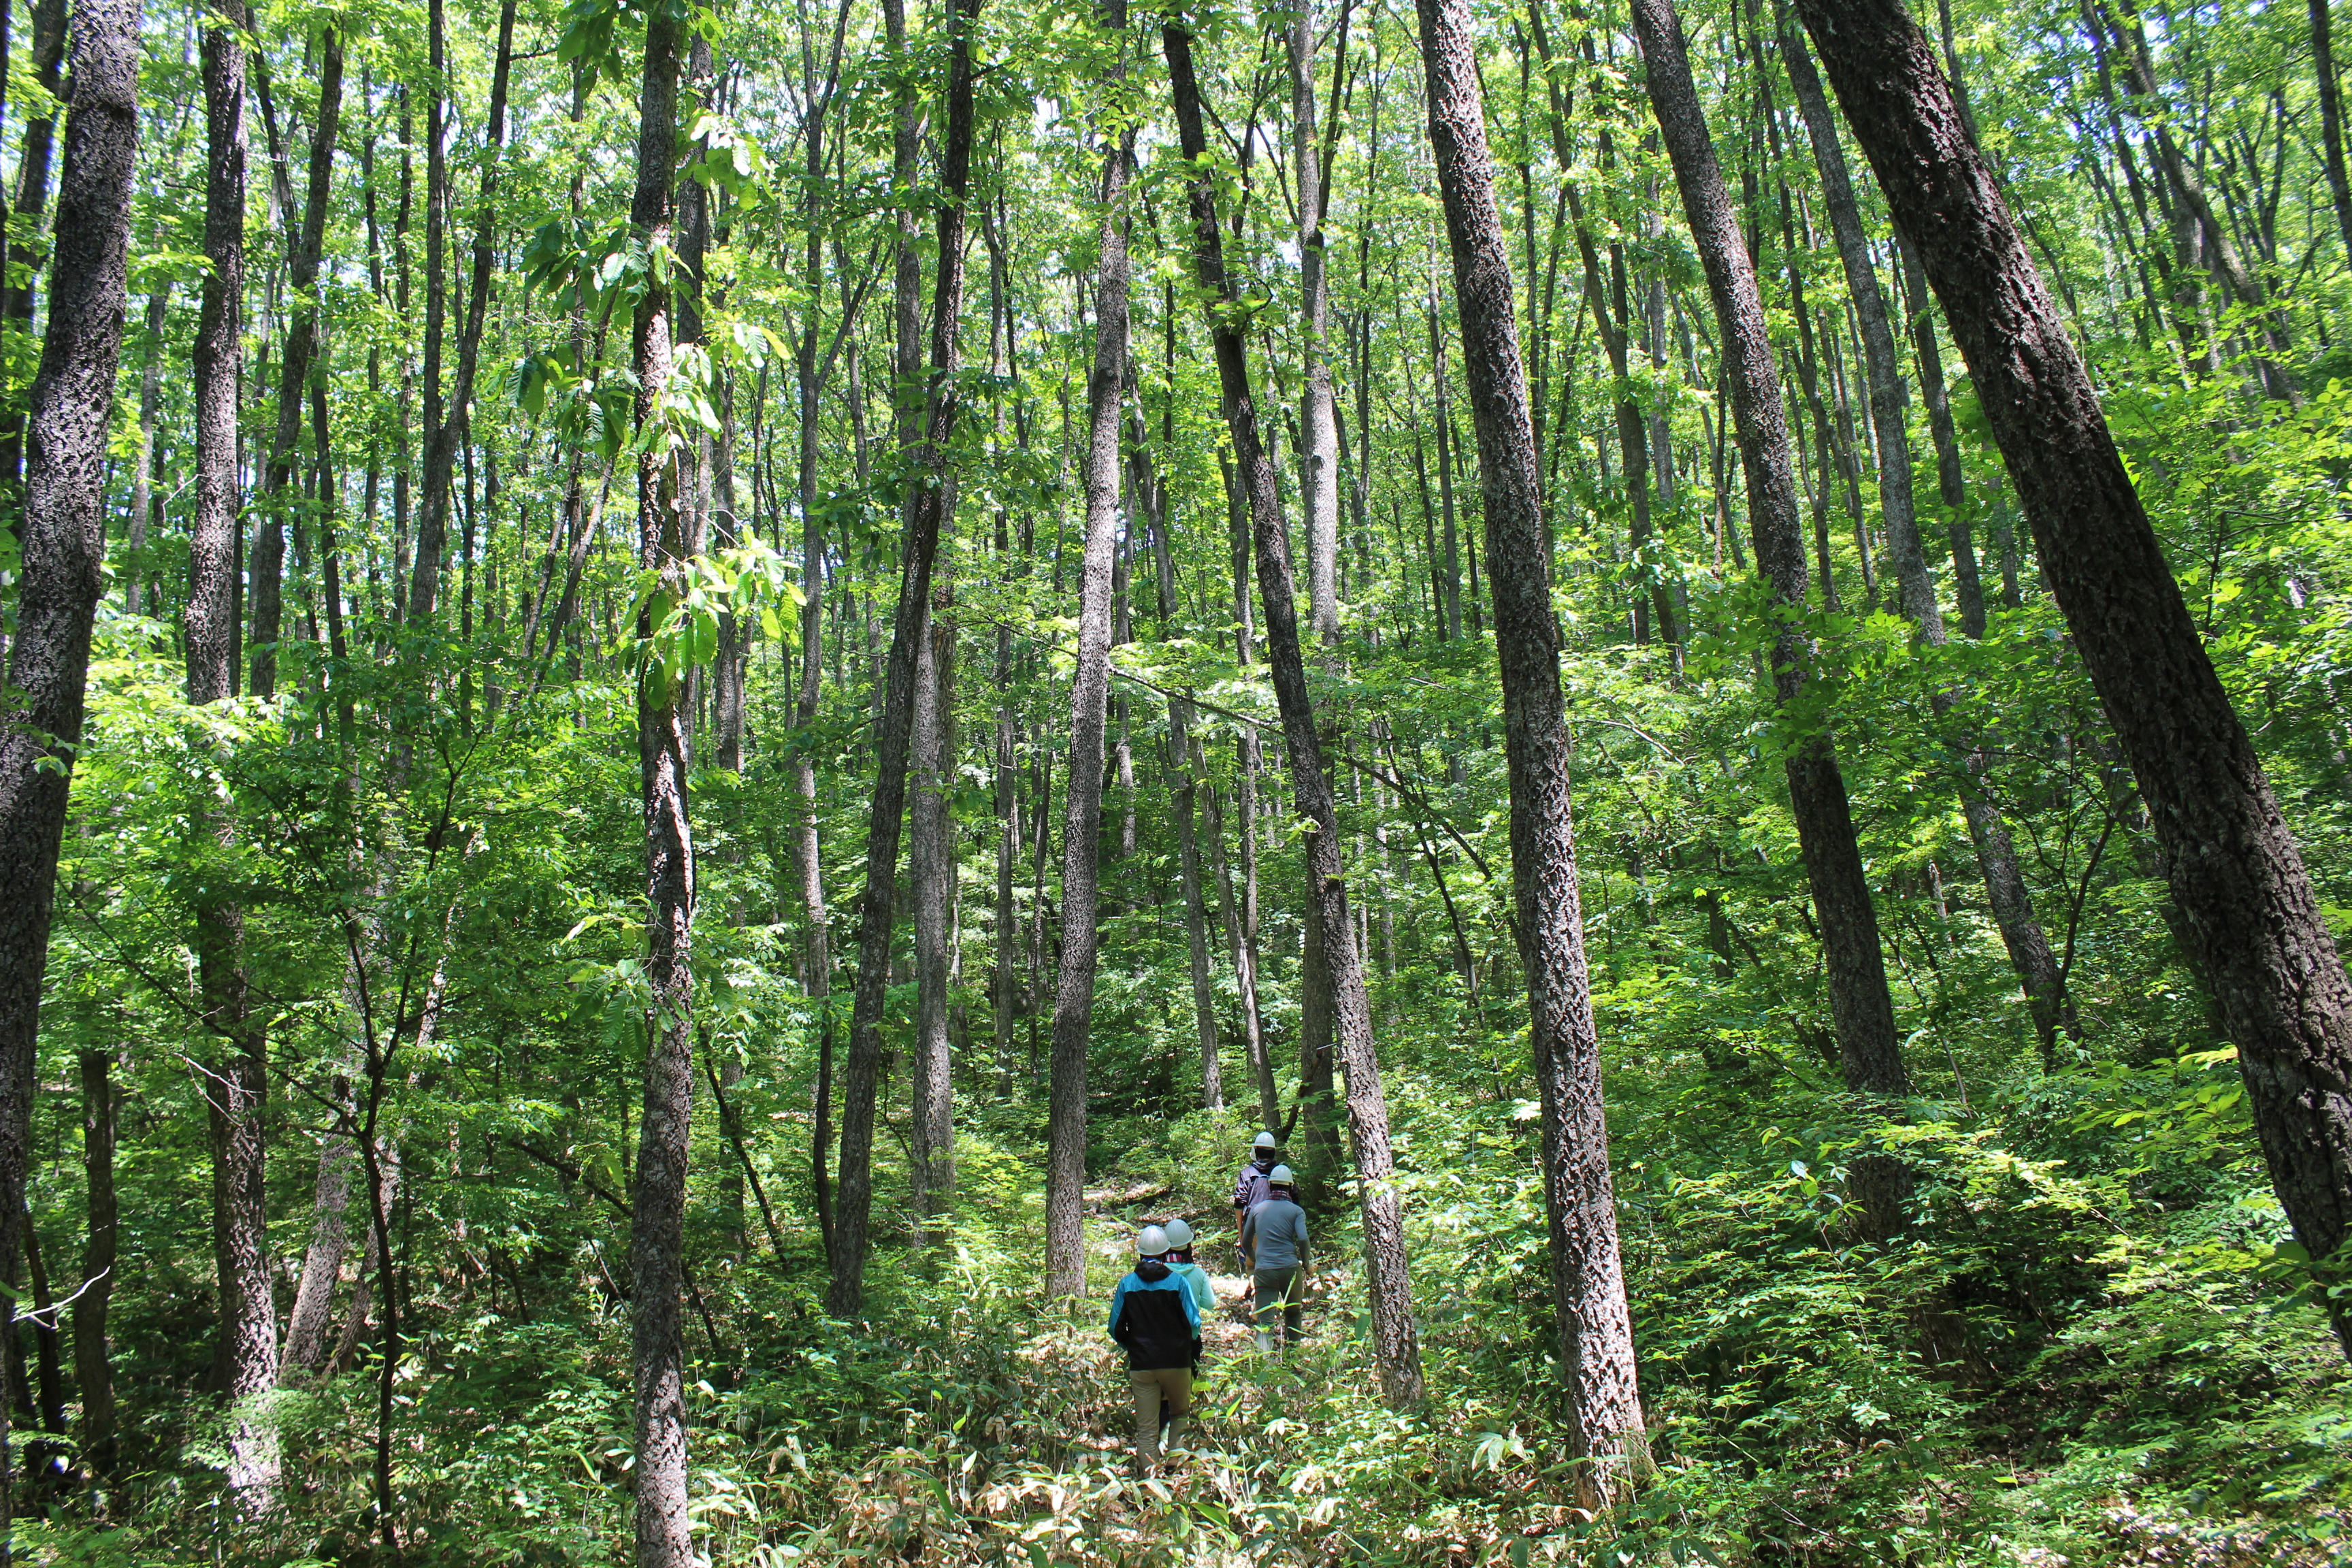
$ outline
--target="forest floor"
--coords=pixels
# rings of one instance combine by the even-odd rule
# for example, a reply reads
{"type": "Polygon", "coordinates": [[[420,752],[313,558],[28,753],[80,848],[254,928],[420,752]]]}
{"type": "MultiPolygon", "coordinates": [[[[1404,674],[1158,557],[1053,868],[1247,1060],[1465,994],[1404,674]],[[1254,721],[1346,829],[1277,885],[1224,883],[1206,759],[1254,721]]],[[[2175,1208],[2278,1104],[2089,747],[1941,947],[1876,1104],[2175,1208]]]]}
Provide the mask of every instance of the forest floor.
{"type": "MultiPolygon", "coordinates": [[[[1032,1253],[996,1247],[1037,1226],[973,1227],[949,1255],[886,1249],[860,1321],[827,1319],[802,1278],[748,1257],[700,1277],[720,1333],[691,1332],[692,1512],[709,1568],[2244,1568],[2351,1563],[2352,1378],[2318,1311],[2279,1292],[2252,1296],[2226,1258],[2209,1279],[2167,1265],[2068,1309],[2074,1320],[1991,1373],[1918,1352],[1917,1303],[1950,1300],[1942,1251],[1872,1255],[1826,1247],[1751,1191],[1733,1194],[1773,1228],[1735,1249],[1670,1210],[1660,1226],[1691,1258],[1682,1273],[1651,1263],[1629,1275],[1658,1477],[1612,1514],[1581,1510],[1540,1301],[1540,1212],[1530,1209],[1505,1246],[1491,1229],[1423,1248],[1415,1279],[1431,1399],[1412,1412],[1381,1405],[1370,1363],[1363,1284],[1348,1215],[1327,1217],[1298,1347],[1259,1354],[1214,1171],[1155,1189],[1151,1219],[1184,1213],[1218,1293],[1185,1445],[1153,1479],[1136,1475],[1128,1380],[1104,1320],[1145,1208],[1109,1203],[1090,1216],[1087,1298],[1067,1314],[1042,1300],[1032,1253]]],[[[592,1248],[535,1278],[532,1304],[451,1296],[410,1342],[400,1372],[394,1454],[402,1568],[627,1568],[632,1513],[628,1310],[605,1289],[592,1248]]],[[[279,1400],[286,1482],[269,1520],[236,1519],[218,1485],[218,1412],[142,1426],[138,1458],[109,1494],[17,1522],[17,1561],[57,1568],[238,1563],[349,1568],[390,1564],[371,1508],[376,1374],[369,1364],[279,1400]]],[[[2034,1265],[2053,1250],[2020,1230],[1999,1254],[2034,1265]]],[[[1979,1310],[1975,1330],[1987,1344],[2004,1317],[1979,1310]]]]}

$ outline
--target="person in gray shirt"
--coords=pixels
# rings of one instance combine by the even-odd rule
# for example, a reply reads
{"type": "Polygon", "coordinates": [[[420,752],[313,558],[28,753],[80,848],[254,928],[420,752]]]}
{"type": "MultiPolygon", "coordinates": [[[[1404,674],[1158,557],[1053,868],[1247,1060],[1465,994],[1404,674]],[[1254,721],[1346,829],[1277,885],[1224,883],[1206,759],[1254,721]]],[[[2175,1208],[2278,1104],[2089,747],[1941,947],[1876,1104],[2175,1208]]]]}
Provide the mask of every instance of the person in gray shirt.
{"type": "Polygon", "coordinates": [[[1244,1264],[1253,1277],[1256,1349],[1263,1353],[1276,1349],[1277,1323],[1285,1349],[1302,1336],[1303,1297],[1312,1270],[1305,1211],[1294,1201],[1295,1178],[1287,1164],[1276,1166],[1267,1175],[1268,1195],[1249,1207],[1243,1219],[1239,1245],[1244,1264]]]}

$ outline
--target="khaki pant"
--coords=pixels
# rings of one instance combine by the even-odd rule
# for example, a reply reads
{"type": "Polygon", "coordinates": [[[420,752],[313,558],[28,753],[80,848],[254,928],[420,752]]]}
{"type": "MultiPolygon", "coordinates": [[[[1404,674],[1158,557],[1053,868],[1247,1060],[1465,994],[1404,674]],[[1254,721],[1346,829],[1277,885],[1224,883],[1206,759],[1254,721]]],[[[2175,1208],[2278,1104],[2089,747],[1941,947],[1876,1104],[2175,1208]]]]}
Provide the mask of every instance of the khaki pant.
{"type": "Polygon", "coordinates": [[[1163,1404],[1171,1422],[1179,1421],[1189,1413],[1192,1382],[1192,1371],[1188,1367],[1130,1371],[1129,1376],[1135,1404],[1136,1446],[1139,1464],[1148,1473],[1156,1466],[1160,1456],[1160,1422],[1163,1404]]]}
{"type": "Polygon", "coordinates": [[[1254,1269],[1254,1301],[1256,1328],[1261,1334],[1276,1333],[1278,1321],[1286,1343],[1297,1343],[1301,1340],[1305,1280],[1304,1272],[1297,1265],[1254,1269]]]}

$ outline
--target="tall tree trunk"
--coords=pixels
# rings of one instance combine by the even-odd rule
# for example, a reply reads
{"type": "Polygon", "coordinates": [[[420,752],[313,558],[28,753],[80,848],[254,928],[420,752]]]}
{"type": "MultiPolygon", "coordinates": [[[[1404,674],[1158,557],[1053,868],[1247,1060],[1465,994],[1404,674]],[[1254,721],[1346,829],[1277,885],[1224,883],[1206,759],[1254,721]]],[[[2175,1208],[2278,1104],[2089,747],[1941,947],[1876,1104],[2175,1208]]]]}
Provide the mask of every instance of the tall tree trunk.
{"type": "MultiPolygon", "coordinates": [[[[799,674],[793,723],[805,739],[821,711],[826,552],[818,489],[823,384],[818,353],[818,303],[823,294],[823,232],[816,219],[824,188],[825,124],[832,100],[832,79],[819,94],[812,58],[803,58],[803,89],[810,107],[805,131],[808,227],[803,275],[809,302],[794,366],[798,421],[797,486],[803,526],[799,674]]],[[[812,1185],[829,1272],[837,1271],[831,1186],[828,1175],[834,1047],[829,918],[824,889],[815,758],[809,743],[793,747],[795,821],[795,871],[799,876],[805,992],[814,1005],[818,1036],[818,1079],[812,1130],[812,1185]]],[[[843,337],[856,300],[845,293],[843,337]]],[[[854,346],[851,352],[853,404],[856,401],[854,346]]],[[[837,72],[841,43],[837,31],[833,59],[837,72]]]]}
{"type": "Polygon", "coordinates": [[[1250,510],[1270,669],[1283,721],[1285,747],[1298,809],[1311,829],[1305,834],[1312,896],[1322,922],[1322,946],[1332,985],[1338,1052],[1344,1070],[1361,1218],[1374,1354],[1386,1402],[1399,1407],[1419,1405],[1425,1394],[1386,1106],[1372,1037],[1367,994],[1349,911],[1334,793],[1321,756],[1298,628],[1287,540],[1273,468],[1261,444],[1244,343],[1234,317],[1189,31],[1172,20],[1162,28],[1183,155],[1194,170],[1188,187],[1193,268],[1209,310],[1223,413],[1250,510]]]}
{"type": "Polygon", "coordinates": [[[1559,669],[1559,626],[1554,611],[1533,425],[1514,315],[1513,288],[1488,145],[1468,0],[1420,0],[1418,7],[1433,146],[1452,253],[1465,373],[1478,447],[1510,787],[1513,884],[1522,960],[1527,969],[1541,1116],[1542,1168],[1561,1370],[1570,1396],[1574,1458],[1587,1462],[1578,1484],[1588,1508],[1616,1500],[1651,1468],[1640,1405],[1609,1162],[1599,1049],[1582,935],[1571,805],[1572,754],[1559,669]]]}
{"type": "Polygon", "coordinates": [[[1322,168],[1314,76],[1315,5],[1303,0],[1289,16],[1286,42],[1292,89],[1292,132],[1301,275],[1301,356],[1306,377],[1300,420],[1299,480],[1306,523],[1311,629],[1317,640],[1328,645],[1339,637],[1337,582],[1339,467],[1333,382],[1328,353],[1328,245],[1323,224],[1328,203],[1327,171],[1322,168]]]}
{"type": "Polygon", "coordinates": [[[340,114],[344,54],[341,30],[330,24],[324,31],[305,203],[299,233],[288,252],[288,280],[293,312],[281,358],[275,434],[267,461],[255,524],[252,560],[252,617],[249,691],[258,699],[276,695],[278,645],[281,637],[286,514],[313,364],[319,352],[320,306],[317,290],[340,114]]]}
{"type": "Polygon", "coordinates": [[[904,816],[917,657],[929,628],[931,580],[948,490],[947,451],[961,409],[956,384],[973,109],[971,33],[981,0],[955,0],[949,17],[951,48],[947,122],[941,153],[930,359],[924,435],[913,459],[922,472],[909,504],[896,614],[876,742],[877,769],[859,927],[859,951],[844,1104],[835,1271],[827,1297],[827,1310],[845,1318],[861,1307],[872,1194],[872,1143],[881,1050],[880,1028],[888,975],[899,843],[904,816]]]}
{"type": "Polygon", "coordinates": [[[910,890],[915,902],[917,1003],[913,1050],[910,1150],[917,1204],[930,1245],[943,1245],[954,1200],[953,1115],[950,1016],[952,939],[959,866],[951,805],[956,775],[954,626],[942,617],[953,587],[944,570],[933,592],[933,612],[918,672],[912,746],[915,774],[910,808],[910,890]]]}
{"type": "MultiPolygon", "coordinates": [[[[85,0],[73,16],[69,89],[48,321],[25,416],[27,451],[20,537],[23,551],[0,727],[0,1282],[16,1285],[21,1256],[30,1250],[26,1196],[40,1003],[70,776],[81,730],[93,619],[103,580],[107,441],[125,314],[130,183],[136,153],[139,7],[134,0],[85,0]]],[[[0,1410],[0,1539],[13,1518],[15,1470],[5,1410],[0,1410]]],[[[0,1310],[0,1331],[13,1338],[13,1305],[0,1310]]]]}
{"type": "MultiPolygon", "coordinates": [[[[1256,939],[1254,919],[1245,921],[1243,899],[1237,899],[1231,865],[1224,848],[1221,791],[1208,782],[1203,827],[1219,890],[1221,917],[1236,980],[1237,1005],[1244,1054],[1258,1104],[1261,1128],[1271,1130],[1279,1123],[1279,1096],[1266,1052],[1259,1010],[1256,977],[1256,939]]],[[[1255,910],[1254,852],[1249,855],[1244,887],[1250,912],[1255,910]]],[[[1195,761],[1204,780],[1214,778],[1205,763],[1205,751],[1195,742],[1195,761]]]]}
{"type": "MultiPolygon", "coordinates": [[[[445,0],[427,0],[428,70],[432,77],[426,115],[425,295],[421,367],[425,489],[430,493],[441,431],[452,427],[443,379],[447,307],[446,261],[448,191],[446,149],[449,141],[445,0]]],[[[447,489],[454,464],[442,465],[439,502],[428,492],[420,500],[415,521],[415,556],[406,612],[412,620],[428,620],[436,609],[446,532],[447,489]]]]}
{"type": "MultiPolygon", "coordinates": [[[[1801,708],[1815,650],[1801,627],[1807,574],[1782,397],[1753,268],[1690,76],[1679,24],[1670,0],[1632,0],[1650,99],[1676,174],[1688,223],[1707,278],[1721,335],[1724,368],[1747,484],[1753,543],[1783,620],[1770,656],[1775,689],[1784,713],[1801,708]]],[[[1786,763],[1791,805],[1820,927],[1843,1076],[1849,1090],[1887,1100],[1908,1092],[1871,894],[1832,740],[1825,725],[1793,743],[1786,763]]],[[[1906,1189],[1900,1166],[1882,1155],[1854,1161],[1852,1190],[1862,1210],[1864,1234],[1883,1237],[1901,1229],[1906,1189]]]]}
{"type": "MultiPolygon", "coordinates": [[[[2276,1191],[2301,1243],[2316,1260],[2337,1254],[2352,1219],[2352,994],[2308,875],[2249,737],[2217,676],[2116,449],[2085,367],[1923,35],[1895,0],[1801,0],[1800,8],[1859,142],[1874,165],[1900,233],[1916,248],[1966,361],[2035,536],[2043,569],[2147,800],[2174,894],[2237,1046],[2256,1128],[2276,1191]]],[[[2338,1339],[2352,1356],[2352,1315],[2340,1302],[2331,1304],[2338,1339]]]]}
{"type": "MultiPolygon", "coordinates": [[[[1101,216],[1094,304],[1095,347],[1087,384],[1087,436],[1082,458],[1086,528],[1080,569],[1078,644],[1072,687],[1070,750],[1066,789],[1060,952],[1051,1045],[1046,1206],[1046,1287],[1049,1299],[1076,1299],[1087,1286],[1082,1193],[1086,1175],[1087,1048],[1097,959],[1098,840],[1105,765],[1115,561],[1119,526],[1121,398],[1129,354],[1129,283],[1126,190],[1134,138],[1131,131],[1105,140],[1098,196],[1101,216]]],[[[1113,83],[1125,80],[1126,0],[1103,0],[1097,21],[1097,47],[1110,56],[1104,71],[1113,83]]]]}
{"type": "Polygon", "coordinates": [[[119,1110],[111,1079],[112,1052],[104,1048],[86,1048],[78,1053],[82,1099],[83,1152],[88,1232],[81,1265],[82,1284],[73,1304],[74,1363],[82,1411],[79,1439],[84,1466],[93,1476],[110,1476],[116,1456],[116,1406],[108,1335],[108,1320],[119,1248],[115,1165],[119,1110]]]}
{"type": "MultiPolygon", "coordinates": [[[[226,0],[209,20],[202,45],[208,140],[205,246],[208,262],[194,348],[197,491],[184,637],[190,702],[201,707],[233,696],[238,656],[238,512],[237,424],[246,195],[245,58],[240,35],[249,23],[241,0],[226,0]]],[[[265,1033],[249,1011],[243,952],[244,910],[215,893],[198,893],[194,938],[205,1028],[213,1046],[201,1079],[211,1133],[215,1244],[226,1393],[233,1401],[252,1401],[274,1385],[277,1368],[276,1323],[269,1282],[264,1186],[265,1033]]],[[[277,1437],[265,1418],[240,1412],[230,1426],[229,1485],[243,1508],[258,1512],[272,1503],[278,1471],[277,1437]]],[[[234,828],[216,810],[194,826],[226,854],[234,828]]]]}
{"type": "Polygon", "coordinates": [[[1210,965],[1206,914],[1200,853],[1195,828],[1195,806],[1200,785],[1192,769],[1191,702],[1180,697],[1171,699],[1168,764],[1171,801],[1178,839],[1196,1034],[1200,1051],[1202,1106],[1210,1110],[1223,1109],[1224,1099],[1214,994],[1210,965]]]}
{"type": "Polygon", "coordinates": [[[1440,635],[1445,640],[1459,640],[1463,634],[1460,562],[1454,483],[1449,372],[1437,298],[1433,289],[1426,313],[1432,360],[1432,386],[1443,537],[1443,561],[1433,560],[1433,570],[1439,574],[1441,586],[1440,635]]]}
{"type": "MultiPolygon", "coordinates": [[[[1791,26],[1781,33],[1782,56],[1822,173],[1822,191],[1865,353],[1877,448],[1879,492],[1889,556],[1896,573],[1898,607],[1931,649],[1946,644],[1945,624],[1916,520],[1906,405],[1894,338],[1832,112],[1801,37],[1791,26]]],[[[2056,1037],[2062,1028],[2072,1037],[2079,1033],[2060,968],[2022,877],[2009,826],[1983,787],[1990,759],[1981,744],[1965,744],[1957,786],[1993,914],[2030,1006],[2044,1065],[2054,1065],[2056,1037]]],[[[1930,702],[1938,718],[1948,717],[1955,703],[1952,691],[1938,688],[1930,702]]]]}
{"type": "MultiPolygon", "coordinates": [[[[1013,874],[1022,850],[1017,763],[1018,731],[1013,696],[1014,668],[1010,625],[1000,624],[996,650],[997,700],[994,717],[994,795],[998,819],[994,893],[993,973],[992,991],[992,1039],[1000,1093],[1010,1094],[1014,1067],[1013,1038],[1016,1006],[1019,992],[1013,874]]],[[[998,541],[1000,569],[1012,559],[1000,511],[998,541]]]]}
{"type": "MultiPolygon", "coordinates": [[[[1244,726],[1236,740],[1236,825],[1242,864],[1241,897],[1237,904],[1226,889],[1245,1051],[1259,1098],[1262,1129],[1272,1131],[1280,1125],[1279,1092],[1266,1040],[1259,991],[1259,887],[1256,820],[1257,778],[1262,767],[1259,734],[1255,726],[1244,726]]],[[[1255,663],[1254,617],[1249,594],[1249,526],[1247,513],[1229,458],[1222,450],[1218,456],[1227,508],[1237,664],[1246,670],[1255,663]]]]}
{"type": "MultiPolygon", "coordinates": [[[[648,900],[643,1114],[632,1198],[631,1243],[636,1562],[640,1568],[688,1568],[694,1559],[688,1512],[688,1442],[683,1373],[684,1225],[692,1115],[693,994],[690,959],[696,880],[688,795],[690,710],[688,673],[647,661],[639,677],[636,701],[648,900]]],[[[666,10],[647,20],[632,224],[652,247],[672,245],[675,221],[675,150],[682,22],[666,10]]],[[[684,592],[690,545],[677,494],[677,468],[667,437],[656,437],[637,457],[638,565],[675,597],[684,592]]],[[[667,418],[663,405],[672,370],[673,293],[667,279],[655,274],[636,306],[634,331],[636,429],[648,433],[667,418]]],[[[638,611],[636,636],[648,639],[656,629],[650,603],[638,611]]],[[[421,547],[415,595],[426,592],[427,562],[421,547]]],[[[428,519],[433,461],[427,457],[428,519]]]]}

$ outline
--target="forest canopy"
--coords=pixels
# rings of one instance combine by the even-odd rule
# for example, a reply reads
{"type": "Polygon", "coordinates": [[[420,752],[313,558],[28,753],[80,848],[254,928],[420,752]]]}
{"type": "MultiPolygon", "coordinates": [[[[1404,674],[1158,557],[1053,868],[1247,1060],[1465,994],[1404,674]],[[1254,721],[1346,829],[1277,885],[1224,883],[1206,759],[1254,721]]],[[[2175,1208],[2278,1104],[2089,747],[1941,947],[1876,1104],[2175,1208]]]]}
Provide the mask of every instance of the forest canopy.
{"type": "Polygon", "coordinates": [[[35,0],[0,23],[0,1560],[50,1563],[1621,1563],[2341,1562],[2352,1472],[2352,195],[2328,5],[1861,0],[35,0]]]}

